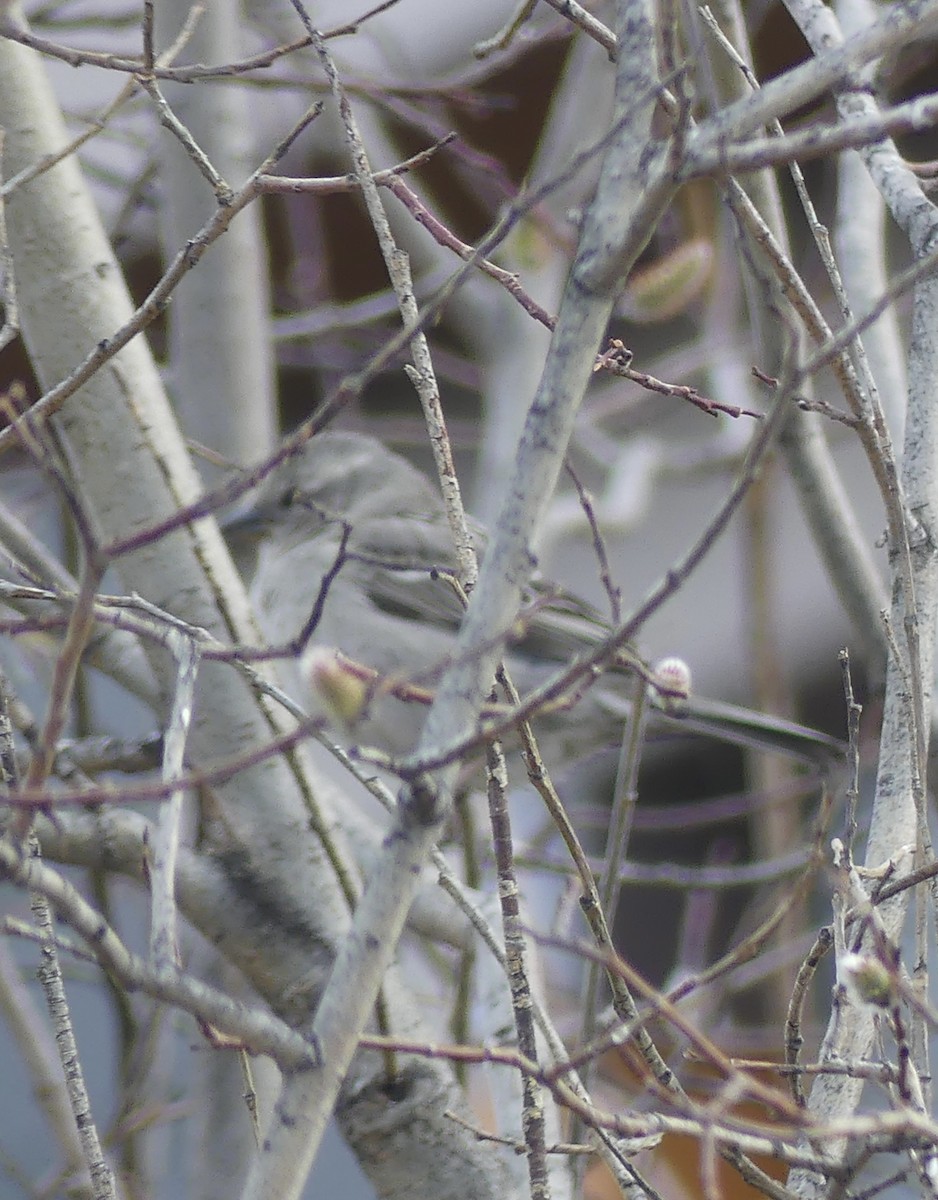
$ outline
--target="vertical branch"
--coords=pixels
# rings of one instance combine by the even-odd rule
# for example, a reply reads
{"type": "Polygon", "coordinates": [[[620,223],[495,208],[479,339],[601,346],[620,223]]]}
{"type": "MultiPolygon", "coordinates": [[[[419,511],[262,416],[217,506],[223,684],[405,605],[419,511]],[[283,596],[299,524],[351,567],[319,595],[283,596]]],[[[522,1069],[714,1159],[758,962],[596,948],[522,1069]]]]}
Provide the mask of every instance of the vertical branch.
{"type": "MultiPolygon", "coordinates": [[[[915,287],[908,361],[909,398],[902,467],[906,505],[895,504],[904,518],[899,528],[892,527],[893,604],[889,626],[905,633],[904,642],[889,659],[877,783],[865,863],[875,869],[909,845],[921,844],[921,797],[930,723],[928,716],[932,688],[936,619],[938,612],[938,467],[938,281],[933,274],[915,287]],[[914,514],[914,526],[903,514],[914,514]]],[[[890,140],[859,152],[898,224],[905,230],[916,256],[926,255],[938,242],[938,214],[890,140]]],[[[874,1034],[872,1018],[866,1008],[844,1005],[824,1040],[826,1052],[850,1063],[867,1057],[874,1034]]],[[[860,1099],[861,1081],[847,1076],[821,1075],[811,1090],[811,1107],[823,1120],[850,1114],[860,1099]]],[[[841,42],[839,30],[832,10],[810,0],[789,0],[788,8],[816,52],[841,42]]],[[[838,110],[844,121],[854,114],[875,111],[875,101],[861,84],[851,78],[837,97],[838,110]]],[[[879,907],[889,939],[896,943],[906,915],[907,892],[879,907]]],[[[816,1197],[826,1184],[817,1174],[795,1171],[789,1184],[799,1196],[816,1197]]]]}
{"type": "MultiPolygon", "coordinates": [[[[151,956],[155,969],[171,971],[178,961],[175,892],[175,866],[178,853],[184,794],[181,788],[174,787],[162,808],[154,840],[151,873],[151,907],[152,915],[150,939],[151,956]]],[[[191,724],[196,680],[200,655],[198,644],[190,637],[171,629],[168,633],[168,644],[176,650],[177,663],[177,682],[169,724],[164,740],[162,778],[167,784],[176,781],[183,771],[186,741],[191,724]]]]}
{"type": "MultiPolygon", "coordinates": [[[[526,944],[521,918],[520,896],[515,868],[511,823],[507,803],[508,778],[504,754],[499,744],[489,747],[487,758],[489,809],[501,909],[506,963],[519,1051],[530,1061],[538,1062],[526,944]]],[[[547,1200],[551,1195],[547,1171],[544,1106],[540,1084],[527,1073],[522,1080],[523,1105],[522,1126],[528,1162],[531,1200],[547,1200]]]]}
{"type": "MultiPolygon", "coordinates": [[[[167,315],[169,343],[169,377],[184,433],[238,462],[253,461],[272,447],[276,437],[275,365],[269,317],[272,301],[261,208],[254,203],[241,212],[178,293],[167,315]]],[[[173,110],[221,175],[237,189],[256,166],[258,127],[248,89],[233,80],[221,86],[196,86],[167,82],[162,91],[173,110]]],[[[159,232],[167,260],[212,216],[213,197],[178,139],[161,133],[156,147],[163,200],[159,210],[159,232]]],[[[184,51],[186,61],[223,63],[237,58],[246,40],[241,11],[235,0],[214,0],[205,6],[184,51]]],[[[191,0],[162,0],[158,14],[163,36],[185,26],[192,10],[191,0]]]]}
{"type": "MultiPolygon", "coordinates": [[[[32,891],[30,905],[40,937],[41,962],[37,975],[47,1002],[78,1140],[90,1177],[94,1200],[112,1200],[115,1196],[114,1179],[103,1153],[91,1109],[75,1038],[57,950],[52,909],[48,900],[40,891],[32,891]]],[[[17,785],[17,773],[5,680],[0,680],[0,790],[5,795],[17,785]]],[[[18,851],[30,860],[39,859],[40,850],[35,838],[30,835],[18,851]]]]}
{"type": "MultiPolygon", "coordinates": [[[[618,291],[673,187],[665,178],[649,185],[648,162],[657,87],[652,10],[649,0],[622,0],[619,7],[620,56],[618,61],[613,136],[606,151],[599,187],[584,220],[580,245],[565,292],[542,379],[530,409],[511,487],[463,623],[453,664],[444,675],[419,743],[418,753],[432,753],[471,727],[489,688],[531,569],[530,545],[555,487],[576,413],[592,373],[595,357],[618,291]]],[[[313,1027],[327,1051],[323,1069],[287,1080],[278,1107],[279,1118],[249,1179],[244,1200],[257,1200],[274,1194],[292,1198],[318,1147],[344,1073],[393,955],[420,875],[448,812],[455,768],[447,768],[436,778],[424,777],[401,798],[401,811],[355,914],[351,933],[343,944],[313,1027]]]]}
{"type": "MultiPolygon", "coordinates": [[[[408,255],[396,245],[348,98],[322,36],[313,27],[301,0],[291,0],[305,26],[325,71],[338,106],[355,175],[363,196],[400,309],[405,326],[416,326],[419,316],[408,255]]],[[[425,334],[419,331],[409,342],[414,364],[407,373],[415,386],[422,405],[441,482],[444,500],[456,551],[462,584],[468,589],[475,583],[477,569],[476,557],[455,473],[436,377],[425,334]]]]}
{"type": "MultiPolygon", "coordinates": [[[[40,936],[41,963],[37,975],[45,996],[53,1026],[54,1035],[65,1077],[67,1090],[84,1155],[91,1177],[94,1200],[113,1200],[116,1195],[113,1176],[104,1155],[93,1117],[75,1037],[56,946],[53,916],[51,906],[45,896],[34,891],[31,896],[31,908],[40,936]]],[[[31,838],[30,855],[38,858],[38,844],[31,838]]]]}

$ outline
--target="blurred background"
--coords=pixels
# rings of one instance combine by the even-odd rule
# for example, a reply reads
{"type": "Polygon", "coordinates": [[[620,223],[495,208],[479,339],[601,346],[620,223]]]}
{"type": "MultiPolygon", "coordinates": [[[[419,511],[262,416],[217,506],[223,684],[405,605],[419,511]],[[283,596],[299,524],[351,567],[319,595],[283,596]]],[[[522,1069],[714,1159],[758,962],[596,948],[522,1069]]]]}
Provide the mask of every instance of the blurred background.
{"type": "MultiPolygon", "coordinates": [[[[147,332],[206,479],[257,461],[382,347],[400,326],[380,255],[359,198],[343,182],[349,166],[338,124],[327,112],[310,126],[271,173],[334,182],[295,192],[272,190],[239,217],[147,332]]],[[[474,55],[506,22],[512,9],[500,0],[463,4],[402,0],[331,41],[375,170],[391,167],[456,134],[401,180],[408,194],[384,195],[395,232],[411,256],[418,302],[432,297],[459,265],[458,245],[472,247],[522,188],[552,180],[604,128],[612,77],[605,49],[541,5],[504,48],[474,55]]],[[[626,615],[683,554],[725,495],[755,428],[752,416],[731,416],[733,407],[765,412],[771,394],[751,373],[760,363],[758,319],[749,311],[736,235],[714,184],[686,186],[649,245],[608,332],[632,351],[632,369],[675,385],[690,385],[723,408],[713,412],[614,375],[598,373],[578,421],[569,464],[592,494],[626,615]]],[[[769,912],[788,876],[754,886],[733,869],[777,861],[805,841],[817,806],[817,780],[803,769],[701,739],[668,735],[649,746],[616,935],[621,952],[657,986],[711,961],[769,912]],[[724,871],[725,887],[700,886],[700,866],[724,871]]],[[[639,647],[650,660],[673,654],[688,660],[699,692],[785,715],[841,737],[846,729],[838,650],[848,646],[867,725],[875,735],[880,670],[862,630],[852,628],[822,566],[784,467],[773,460],[726,533],[676,596],[643,629],[639,647]]],[[[48,69],[74,137],[96,131],[77,151],[138,302],[144,299],[172,258],[212,215],[216,199],[137,90],[99,124],[130,76],[49,57],[48,69]]],[[[539,377],[549,333],[493,278],[475,272],[428,329],[449,428],[471,511],[482,521],[493,519],[524,414],[539,377]]],[[[241,183],[327,85],[308,49],[230,81],[166,82],[165,96],[230,183],[241,183]]],[[[595,183],[592,161],[574,171],[519,220],[494,258],[547,313],[555,313],[576,237],[578,212],[595,183]]],[[[726,985],[705,1024],[730,1052],[760,1056],[778,1050],[785,998],[819,912],[796,919],[774,952],[726,985]]],[[[174,63],[227,63],[262,53],[302,32],[288,6],[210,4],[174,63]]],[[[33,32],[57,45],[131,56],[140,52],[138,7],[98,1],[26,5],[33,32]]],[[[382,372],[338,419],[342,427],[369,431],[431,470],[423,419],[400,359],[382,372]]],[[[608,609],[586,518],[569,479],[557,499],[537,554],[544,572],[608,609]]],[[[519,829],[538,926],[581,936],[556,849],[529,797],[519,801],[519,829]]],[[[74,554],[48,483],[23,459],[8,454],[1,467],[3,497],[65,562],[74,554]]],[[[883,511],[859,445],[848,426],[831,421],[824,427],[870,550],[882,562],[883,511]]],[[[755,2],[745,8],[758,78],[766,80],[804,59],[807,48],[780,4],[755,2]]],[[[147,713],[89,671],[70,733],[103,730],[131,738],[151,732],[147,713]]],[[[615,747],[582,766],[575,805],[587,846],[600,851],[618,755],[615,747]]],[[[935,76],[935,46],[923,44],[881,64],[875,86],[892,102],[919,94],[935,76]]],[[[838,314],[788,179],[781,177],[794,261],[833,325],[838,314]]],[[[24,698],[40,712],[51,660],[39,642],[4,647],[4,665],[24,698]]],[[[0,1197],[24,1194],[16,1177],[35,1173],[29,1113],[5,1114],[7,1174],[0,1197]]],[[[836,162],[823,159],[804,166],[811,197],[836,238],[851,221],[838,205],[836,162]]],[[[106,1096],[117,1051],[92,995],[85,1019],[95,1046],[93,1087],[106,1096]]],[[[563,1032],[576,1036],[581,983],[559,957],[553,983],[563,1032]]],[[[39,394],[24,348],[16,341],[0,353],[0,388],[21,380],[32,398],[39,394]]],[[[172,0],[156,7],[156,51],[166,50],[189,20],[189,4],[172,0]]],[[[902,443],[903,364],[880,386],[895,438],[902,443]]],[[[363,15],[349,0],[316,5],[316,25],[333,30],[363,15]]],[[[185,1050],[167,1073],[167,1087],[186,1112],[185,1050]]],[[[128,886],[108,900],[130,929],[139,895],[128,886]]],[[[932,133],[901,143],[915,160],[938,157],[932,133]]],[[[613,1099],[630,1086],[612,1059],[604,1065],[613,1099]]],[[[817,397],[839,404],[831,378],[817,378],[817,397]]],[[[173,1195],[172,1155],[161,1183],[153,1194],[173,1195]]],[[[787,128],[817,120],[821,106],[798,113],[787,128]]],[[[889,270],[907,262],[896,238],[889,270]]],[[[904,302],[888,318],[902,325],[904,302]]]]}

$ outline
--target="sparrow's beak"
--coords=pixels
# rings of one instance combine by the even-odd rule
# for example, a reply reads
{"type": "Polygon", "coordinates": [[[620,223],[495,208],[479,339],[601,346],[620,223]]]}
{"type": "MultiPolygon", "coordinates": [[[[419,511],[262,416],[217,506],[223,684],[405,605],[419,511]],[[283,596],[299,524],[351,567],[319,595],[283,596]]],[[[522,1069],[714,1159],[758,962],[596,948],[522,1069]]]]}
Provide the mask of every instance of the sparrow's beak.
{"type": "Polygon", "coordinates": [[[250,580],[254,575],[260,543],[270,529],[271,517],[266,505],[259,504],[256,494],[249,494],[218,516],[220,529],[228,544],[230,552],[243,579],[250,580]]]}
{"type": "Polygon", "coordinates": [[[270,529],[271,515],[267,510],[267,506],[258,503],[257,495],[248,494],[236,503],[225,513],[219,516],[219,525],[226,539],[237,546],[245,546],[255,542],[270,529]]]}

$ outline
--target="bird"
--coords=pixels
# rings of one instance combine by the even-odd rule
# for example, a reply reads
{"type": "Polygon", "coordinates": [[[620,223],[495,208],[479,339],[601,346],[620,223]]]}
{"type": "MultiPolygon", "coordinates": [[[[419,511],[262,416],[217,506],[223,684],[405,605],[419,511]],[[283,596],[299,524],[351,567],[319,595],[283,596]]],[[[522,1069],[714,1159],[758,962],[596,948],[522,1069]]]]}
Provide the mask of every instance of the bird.
{"type": "MultiPolygon", "coordinates": [[[[413,752],[434,686],[453,654],[464,603],[453,583],[456,565],[451,532],[438,487],[410,461],[371,436],[357,432],[327,430],[314,435],[268,474],[248,508],[226,523],[228,534],[243,546],[246,537],[257,547],[250,594],[264,638],[274,647],[296,642],[307,631],[294,684],[311,712],[327,715],[358,743],[399,759],[413,752]]],[[[843,759],[844,745],[838,739],[789,721],[692,694],[681,662],[670,660],[649,673],[655,723],[792,755],[827,767],[843,759]]],[[[506,656],[511,675],[522,693],[543,684],[579,655],[594,649],[611,629],[594,606],[535,577],[506,656]]],[[[564,761],[621,742],[632,702],[622,656],[569,707],[555,705],[542,721],[542,749],[564,761]]],[[[473,526],[477,552],[484,557],[486,532],[473,526]]]]}

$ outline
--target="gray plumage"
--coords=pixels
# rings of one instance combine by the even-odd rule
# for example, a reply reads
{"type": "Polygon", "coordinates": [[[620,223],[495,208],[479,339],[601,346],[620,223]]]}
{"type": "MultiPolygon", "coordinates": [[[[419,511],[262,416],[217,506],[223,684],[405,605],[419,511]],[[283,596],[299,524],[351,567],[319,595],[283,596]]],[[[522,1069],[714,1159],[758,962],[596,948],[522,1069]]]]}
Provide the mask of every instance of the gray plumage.
{"type": "MultiPolygon", "coordinates": [[[[299,454],[279,465],[260,488],[251,522],[260,539],[251,594],[264,634],[273,645],[295,638],[321,604],[311,642],[332,649],[394,681],[408,680],[431,689],[452,655],[462,610],[455,591],[442,574],[456,569],[452,540],[438,488],[409,462],[367,435],[328,431],[313,437],[299,454]],[[322,582],[334,572],[326,589],[322,582]]],[[[548,601],[533,608],[509,654],[509,665],[521,691],[537,685],[609,631],[598,613],[588,605],[561,593],[550,592],[548,601]]],[[[548,716],[543,722],[542,740],[548,760],[555,762],[621,740],[629,684],[613,671],[592,687],[573,709],[548,716]]],[[[685,727],[810,758],[830,759],[840,754],[840,743],[801,727],[734,707],[692,698],[682,705],[680,721],[685,727]]],[[[383,694],[371,699],[353,731],[354,739],[400,755],[412,750],[427,709],[383,694]]],[[[484,551],[484,535],[478,534],[478,550],[484,551]]],[[[315,708],[308,690],[302,699],[315,708]]]]}

